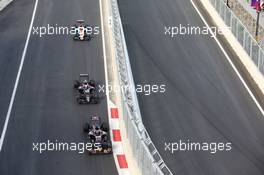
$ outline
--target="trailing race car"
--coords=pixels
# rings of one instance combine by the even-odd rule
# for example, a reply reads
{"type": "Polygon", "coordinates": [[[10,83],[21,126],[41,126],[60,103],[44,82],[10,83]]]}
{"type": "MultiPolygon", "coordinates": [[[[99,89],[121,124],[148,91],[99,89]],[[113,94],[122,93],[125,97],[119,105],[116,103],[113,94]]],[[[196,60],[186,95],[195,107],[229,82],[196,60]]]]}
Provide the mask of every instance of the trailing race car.
{"type": "Polygon", "coordinates": [[[109,141],[108,132],[108,128],[105,122],[103,124],[98,116],[93,116],[92,115],[91,120],[89,123],[85,123],[84,126],[83,131],[86,133],[88,133],[88,138],[91,144],[92,142],[93,146],[89,151],[89,154],[108,154],[112,153],[112,145],[110,139],[109,141]]]}
{"type": "Polygon", "coordinates": [[[96,90],[96,85],[94,80],[89,80],[89,75],[87,74],[80,74],[78,80],[75,80],[74,87],[77,91],[77,95],[76,99],[79,104],[97,104],[99,101],[99,97],[96,90]]]}
{"type": "Polygon", "coordinates": [[[89,30],[88,29],[87,25],[84,24],[84,20],[77,20],[77,24],[75,25],[74,26],[75,30],[75,34],[73,38],[74,40],[83,41],[87,41],[91,40],[91,33],[88,33],[89,30]]]}

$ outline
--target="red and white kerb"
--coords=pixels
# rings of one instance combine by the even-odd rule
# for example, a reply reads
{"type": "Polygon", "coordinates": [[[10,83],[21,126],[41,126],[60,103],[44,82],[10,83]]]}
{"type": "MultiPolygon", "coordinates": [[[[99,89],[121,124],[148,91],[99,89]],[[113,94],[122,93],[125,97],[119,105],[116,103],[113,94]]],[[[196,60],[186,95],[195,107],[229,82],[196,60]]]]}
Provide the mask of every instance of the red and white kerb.
{"type": "Polygon", "coordinates": [[[112,107],[114,108],[110,108],[110,115],[111,115],[109,123],[110,125],[111,132],[114,158],[117,164],[117,168],[119,173],[119,175],[129,175],[127,159],[123,149],[122,140],[121,129],[120,131],[119,120],[120,120],[119,115],[118,108],[112,107]]]}

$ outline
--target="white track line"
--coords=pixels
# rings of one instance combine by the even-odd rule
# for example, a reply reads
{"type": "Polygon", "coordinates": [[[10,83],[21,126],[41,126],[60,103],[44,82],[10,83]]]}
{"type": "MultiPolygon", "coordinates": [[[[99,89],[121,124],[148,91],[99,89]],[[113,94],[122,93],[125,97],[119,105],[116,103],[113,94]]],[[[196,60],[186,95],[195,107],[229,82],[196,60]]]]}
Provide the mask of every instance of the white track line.
{"type": "Polygon", "coordinates": [[[30,26],[28,32],[26,41],[22,55],[20,64],[16,78],[16,79],[12,94],[8,109],[8,112],[7,112],[5,121],[1,136],[0,141],[0,152],[2,149],[3,144],[5,137],[5,136],[7,129],[10,117],[12,110],[13,105],[15,98],[17,89],[19,82],[20,77],[24,62],[28,46],[34,21],[37,8],[38,2],[38,0],[36,0],[31,20],[30,26]]]}
{"type": "Polygon", "coordinates": [[[201,18],[202,20],[208,28],[213,37],[220,48],[224,54],[231,66],[235,72],[238,76],[244,86],[250,95],[263,116],[264,116],[264,111],[263,109],[252,92],[241,75],[237,69],[227,53],[217,38],[212,31],[210,27],[201,13],[193,1],[194,0],[190,0],[193,6],[201,18]]]}
{"type": "MultiPolygon", "coordinates": [[[[107,111],[108,118],[109,122],[109,127],[111,127],[110,122],[110,117],[111,119],[110,114],[111,116],[109,109],[110,111],[110,103],[111,103],[109,98],[108,81],[107,63],[106,56],[106,48],[105,43],[104,26],[104,20],[102,3],[101,1],[103,0],[99,0],[100,12],[101,28],[101,33],[103,49],[103,57],[104,63],[105,79],[105,84],[107,88],[105,88],[106,92],[105,91],[106,95],[107,111]]],[[[117,169],[118,167],[118,165],[116,160],[115,158],[115,162],[117,169]]],[[[113,140],[112,135],[113,134],[110,134],[111,140],[113,140]]],[[[113,128],[110,128],[110,132],[111,130],[113,128]]]]}
{"type": "MultiPolygon", "coordinates": [[[[109,97],[109,90],[110,89],[106,88],[106,92],[107,106],[108,118],[109,122],[110,134],[111,139],[113,148],[113,155],[117,170],[119,175],[128,175],[129,173],[127,168],[125,169],[121,169],[117,157],[117,152],[122,152],[123,155],[124,153],[122,146],[119,142],[118,144],[113,141],[113,137],[112,130],[115,129],[114,126],[119,125],[119,119],[118,122],[112,119],[111,114],[111,107],[113,107],[114,106],[111,101],[109,97]]],[[[104,20],[102,2],[100,2],[104,0],[99,0],[100,9],[101,25],[102,40],[103,48],[104,65],[105,75],[105,84],[107,88],[108,86],[108,80],[107,63],[106,50],[104,30],[104,20]]]]}
{"type": "MultiPolygon", "coordinates": [[[[106,63],[107,65],[106,56],[106,51],[104,33],[104,29],[103,14],[102,3],[101,1],[103,0],[99,0],[100,10],[101,26],[102,41],[103,49],[104,66],[105,74],[105,82],[107,86],[108,84],[108,76],[107,67],[106,63]]],[[[108,92],[109,94],[108,88],[106,88],[107,101],[109,100],[108,97],[108,92]]]]}

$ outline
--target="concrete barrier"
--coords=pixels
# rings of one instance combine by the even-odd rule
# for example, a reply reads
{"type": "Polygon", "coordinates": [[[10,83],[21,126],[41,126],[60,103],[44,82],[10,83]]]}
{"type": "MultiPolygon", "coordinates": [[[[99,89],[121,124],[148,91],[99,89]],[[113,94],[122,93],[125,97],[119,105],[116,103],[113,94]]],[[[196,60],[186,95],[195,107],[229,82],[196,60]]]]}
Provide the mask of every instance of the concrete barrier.
{"type": "Polygon", "coordinates": [[[0,11],[1,11],[13,1],[14,0],[0,0],[0,11]]]}

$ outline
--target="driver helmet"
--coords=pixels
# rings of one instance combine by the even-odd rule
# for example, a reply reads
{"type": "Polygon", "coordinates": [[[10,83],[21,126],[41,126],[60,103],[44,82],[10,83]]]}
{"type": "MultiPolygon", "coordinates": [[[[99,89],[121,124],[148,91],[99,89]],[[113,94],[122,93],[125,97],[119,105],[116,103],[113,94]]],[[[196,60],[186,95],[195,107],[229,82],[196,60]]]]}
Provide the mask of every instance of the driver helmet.
{"type": "Polygon", "coordinates": [[[100,130],[96,130],[95,133],[96,136],[100,136],[100,130]]]}
{"type": "Polygon", "coordinates": [[[85,27],[81,24],[79,27],[80,30],[82,31],[84,28],[85,27]]]}
{"type": "Polygon", "coordinates": [[[100,134],[100,129],[97,125],[95,128],[94,134],[95,133],[96,136],[99,136],[100,134]]]}
{"type": "Polygon", "coordinates": [[[87,85],[88,83],[87,79],[86,81],[85,79],[83,82],[84,85],[87,85]]]}

